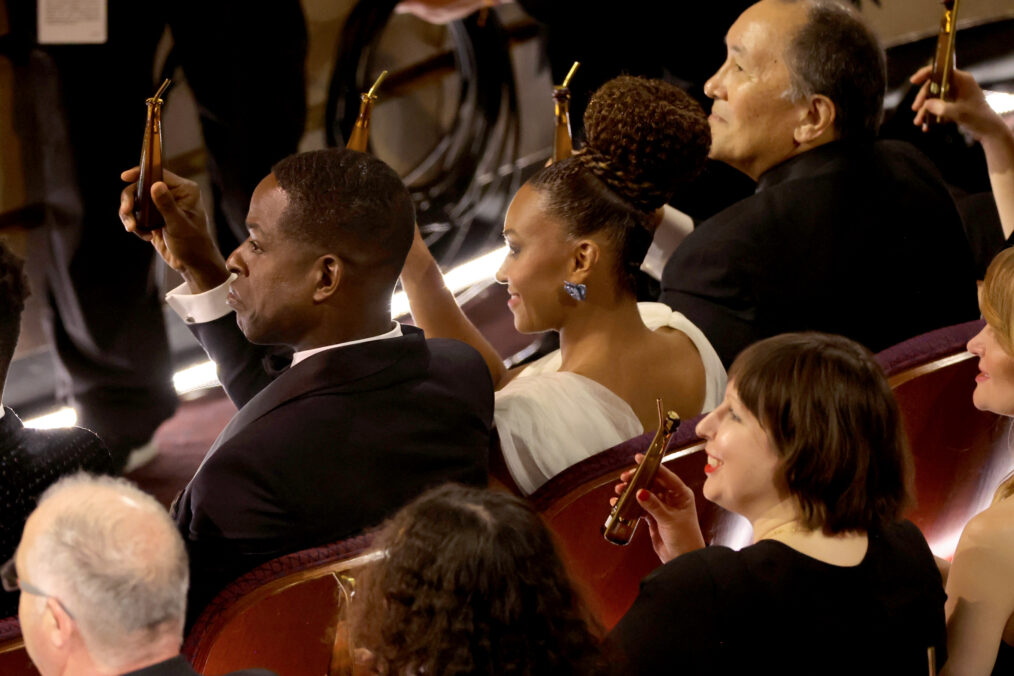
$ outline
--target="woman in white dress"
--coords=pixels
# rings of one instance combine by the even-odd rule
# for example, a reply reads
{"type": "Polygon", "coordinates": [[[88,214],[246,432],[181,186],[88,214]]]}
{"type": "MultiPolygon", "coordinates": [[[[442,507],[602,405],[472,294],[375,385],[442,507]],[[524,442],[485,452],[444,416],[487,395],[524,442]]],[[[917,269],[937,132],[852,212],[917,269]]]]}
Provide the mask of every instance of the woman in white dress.
{"type": "Polygon", "coordinates": [[[516,328],[523,333],[559,331],[561,349],[528,366],[507,371],[497,353],[461,312],[418,233],[401,278],[416,322],[431,337],[456,337],[476,347],[486,358],[497,392],[495,418],[504,461],[519,490],[529,494],[567,466],[657,426],[656,396],[686,419],[719,404],[725,385],[725,370],[708,340],[688,319],[658,303],[637,304],[632,280],[652,240],[660,207],[670,199],[677,186],[693,177],[703,165],[711,142],[707,120],[699,105],[677,87],[661,81],[622,76],[607,83],[591,98],[584,119],[587,141],[581,153],[539,171],[516,195],[505,217],[504,236],[510,250],[496,278],[507,287],[516,328]]]}

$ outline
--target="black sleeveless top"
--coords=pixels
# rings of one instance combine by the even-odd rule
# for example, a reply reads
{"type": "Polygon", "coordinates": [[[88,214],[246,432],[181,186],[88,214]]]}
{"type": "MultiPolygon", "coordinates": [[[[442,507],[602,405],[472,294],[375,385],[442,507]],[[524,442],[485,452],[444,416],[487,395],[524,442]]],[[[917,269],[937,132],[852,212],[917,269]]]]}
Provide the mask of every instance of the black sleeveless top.
{"type": "Polygon", "coordinates": [[[945,595],[936,563],[919,529],[908,521],[869,533],[869,548],[861,564],[849,567],[830,565],[803,554],[778,541],[764,540],[737,552],[725,547],[709,547],[677,557],[645,578],[636,602],[609,635],[611,646],[625,664],[620,673],[736,674],[757,673],[844,675],[867,674],[926,674],[928,646],[935,646],[938,669],[946,659],[945,595]]]}
{"type": "Polygon", "coordinates": [[[993,676],[1009,676],[1014,675],[1014,646],[1002,641],[1001,641],[994,667],[992,671],[993,676]]]}

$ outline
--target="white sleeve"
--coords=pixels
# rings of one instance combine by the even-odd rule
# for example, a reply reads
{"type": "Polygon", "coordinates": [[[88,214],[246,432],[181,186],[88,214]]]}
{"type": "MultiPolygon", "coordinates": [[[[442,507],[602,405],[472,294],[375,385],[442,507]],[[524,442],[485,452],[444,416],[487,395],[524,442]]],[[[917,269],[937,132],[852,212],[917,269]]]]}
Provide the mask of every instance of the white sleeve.
{"type": "Polygon", "coordinates": [[[605,387],[580,375],[568,371],[516,378],[495,394],[494,420],[506,466],[518,487],[527,495],[564,469],[592,455],[643,433],[643,428],[628,404],[605,387]]]}
{"type": "Polygon", "coordinates": [[[227,280],[217,287],[202,293],[193,294],[186,282],[166,293],[166,300],[169,306],[188,324],[209,322],[226,315],[233,310],[226,302],[230,285],[237,277],[236,273],[232,273],[227,280]]]}

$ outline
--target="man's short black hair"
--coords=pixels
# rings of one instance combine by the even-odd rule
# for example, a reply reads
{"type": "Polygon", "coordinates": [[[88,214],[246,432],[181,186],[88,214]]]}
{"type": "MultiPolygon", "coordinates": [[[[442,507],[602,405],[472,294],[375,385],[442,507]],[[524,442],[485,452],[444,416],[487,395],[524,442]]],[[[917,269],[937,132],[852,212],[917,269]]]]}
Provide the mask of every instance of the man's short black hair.
{"type": "Polygon", "coordinates": [[[395,279],[400,272],[414,235],[414,211],[408,191],[395,171],[380,160],[370,155],[342,148],[331,148],[292,155],[274,164],[272,171],[279,185],[287,195],[288,205],[281,219],[283,230],[307,244],[338,255],[345,262],[361,270],[392,270],[395,279]]]}
{"type": "Polygon", "coordinates": [[[791,84],[790,96],[794,100],[816,94],[827,96],[836,106],[835,128],[840,139],[873,139],[878,132],[883,113],[883,102],[886,86],[886,57],[876,35],[856,11],[833,0],[781,0],[785,2],[804,1],[807,6],[807,22],[796,32],[787,48],[786,55],[791,84]]]}
{"type": "Polygon", "coordinates": [[[24,262],[11,252],[2,239],[0,239],[0,388],[6,378],[7,371],[12,360],[20,330],[22,314],[26,299],[30,294],[28,281],[24,273],[24,262]]]}

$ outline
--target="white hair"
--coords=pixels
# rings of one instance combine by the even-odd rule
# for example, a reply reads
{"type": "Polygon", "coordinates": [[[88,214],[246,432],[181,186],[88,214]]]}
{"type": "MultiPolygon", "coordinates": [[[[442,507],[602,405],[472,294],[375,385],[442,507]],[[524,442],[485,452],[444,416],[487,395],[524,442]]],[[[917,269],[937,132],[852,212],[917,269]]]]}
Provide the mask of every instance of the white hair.
{"type": "Polygon", "coordinates": [[[178,647],[182,637],[189,580],[188,560],[181,536],[165,509],[155,499],[124,479],[94,476],[81,473],[64,478],[49,488],[40,498],[39,507],[48,504],[52,514],[26,555],[31,564],[33,578],[63,604],[74,619],[94,661],[111,668],[144,659],[173,639],[178,647]]]}

